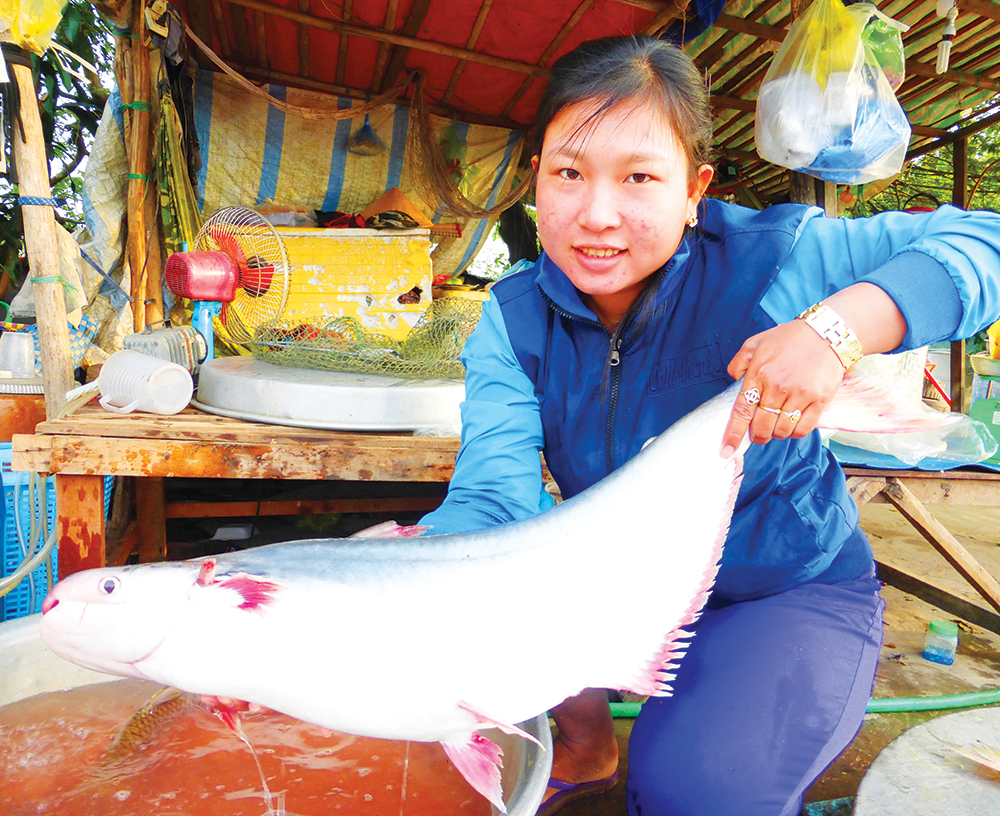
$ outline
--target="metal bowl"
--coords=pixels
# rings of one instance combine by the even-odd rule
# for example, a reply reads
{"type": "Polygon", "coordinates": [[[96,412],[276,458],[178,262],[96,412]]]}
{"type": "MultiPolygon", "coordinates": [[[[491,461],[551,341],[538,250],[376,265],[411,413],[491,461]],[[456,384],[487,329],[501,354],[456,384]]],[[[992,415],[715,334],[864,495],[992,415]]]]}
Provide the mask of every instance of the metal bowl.
{"type": "MultiPolygon", "coordinates": [[[[46,647],[39,634],[39,614],[0,623],[0,705],[6,705],[41,693],[112,681],[119,678],[81,668],[57,656],[46,647]]],[[[503,751],[502,785],[508,813],[512,816],[533,816],[542,800],[551,771],[552,741],[547,715],[543,714],[519,725],[538,740],[542,747],[523,738],[494,731],[484,731],[484,735],[498,744],[503,751]]]]}
{"type": "Polygon", "coordinates": [[[971,365],[974,371],[981,376],[1000,378],[1000,359],[992,359],[987,352],[980,352],[970,356],[971,365]]]}

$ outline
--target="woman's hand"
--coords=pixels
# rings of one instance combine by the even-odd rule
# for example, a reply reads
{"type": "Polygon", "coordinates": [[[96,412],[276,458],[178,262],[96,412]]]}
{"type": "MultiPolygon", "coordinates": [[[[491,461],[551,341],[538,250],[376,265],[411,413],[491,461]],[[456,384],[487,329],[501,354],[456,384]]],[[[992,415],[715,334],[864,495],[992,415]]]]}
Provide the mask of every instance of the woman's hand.
{"type": "MultiPolygon", "coordinates": [[[[844,367],[830,343],[802,320],[795,319],[748,338],[728,366],[728,374],[737,379],[744,377],[743,392],[737,399],[723,438],[722,455],[728,458],[738,447],[748,429],[752,443],[763,444],[774,438],[802,438],[816,428],[821,415],[833,398],[844,376],[844,367]]],[[[898,348],[906,335],[907,322],[892,298],[877,285],[860,281],[823,299],[856,335],[865,354],[888,352],[898,348]]]]}
{"type": "Polygon", "coordinates": [[[728,458],[738,447],[749,428],[750,441],[762,445],[772,439],[801,438],[814,430],[822,413],[833,398],[843,378],[844,368],[830,344],[803,321],[796,319],[748,338],[728,366],[728,374],[737,379],[744,377],[743,389],[735,404],[723,438],[722,455],[728,458]]]}

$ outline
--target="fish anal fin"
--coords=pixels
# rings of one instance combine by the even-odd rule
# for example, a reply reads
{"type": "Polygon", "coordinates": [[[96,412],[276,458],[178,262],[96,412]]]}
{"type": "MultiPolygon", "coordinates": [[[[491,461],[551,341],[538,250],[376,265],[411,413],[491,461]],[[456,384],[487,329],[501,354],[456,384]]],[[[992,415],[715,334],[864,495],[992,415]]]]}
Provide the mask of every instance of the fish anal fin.
{"type": "Polygon", "coordinates": [[[461,738],[440,742],[446,754],[462,775],[476,791],[485,797],[502,813],[507,813],[502,797],[501,778],[502,749],[490,740],[474,732],[466,738],[461,738]]]}
{"type": "Polygon", "coordinates": [[[673,673],[688,646],[688,641],[695,633],[684,629],[697,621],[709,597],[717,575],[725,541],[728,534],[730,521],[741,483],[743,460],[742,453],[738,451],[734,456],[734,473],[724,515],[725,520],[718,530],[699,583],[688,604],[677,623],[666,636],[656,652],[639,672],[620,685],[619,689],[649,696],[668,696],[673,692],[670,683],[675,677],[673,673]]]}
{"type": "Polygon", "coordinates": [[[496,728],[504,733],[519,736],[535,743],[540,747],[543,747],[540,741],[534,736],[515,725],[501,721],[491,716],[482,710],[474,706],[463,701],[459,701],[458,706],[471,714],[476,718],[479,725],[490,728],[496,728]]]}

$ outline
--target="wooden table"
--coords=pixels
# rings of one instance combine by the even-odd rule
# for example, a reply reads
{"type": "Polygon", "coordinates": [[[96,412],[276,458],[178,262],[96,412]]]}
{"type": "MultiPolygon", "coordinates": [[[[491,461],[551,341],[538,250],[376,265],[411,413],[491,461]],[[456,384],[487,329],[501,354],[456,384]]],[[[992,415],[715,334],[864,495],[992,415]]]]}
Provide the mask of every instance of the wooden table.
{"type": "MultiPolygon", "coordinates": [[[[211,478],[448,482],[460,441],[456,438],[420,437],[404,434],[334,432],[255,423],[211,415],[192,408],[169,418],[139,413],[124,415],[110,413],[91,403],[70,417],[39,424],[34,435],[14,435],[12,469],[55,475],[60,577],[108,563],[105,538],[104,476],[136,476],[137,534],[140,561],[163,560],[166,552],[165,523],[167,513],[164,478],[211,478]]],[[[315,511],[352,512],[350,502],[325,502],[315,511]]],[[[390,503],[381,508],[390,511],[401,509],[390,503]]]]}
{"type": "MultiPolygon", "coordinates": [[[[966,470],[936,471],[884,470],[850,467],[843,467],[850,493],[859,507],[870,501],[891,503],[910,523],[976,590],[993,608],[1000,612],[1000,582],[926,509],[925,504],[952,504],[995,507],[1000,505],[1000,474],[966,470]]],[[[880,563],[878,572],[883,580],[968,620],[1000,634],[1000,616],[942,592],[921,581],[919,576],[908,575],[880,563]]]]}

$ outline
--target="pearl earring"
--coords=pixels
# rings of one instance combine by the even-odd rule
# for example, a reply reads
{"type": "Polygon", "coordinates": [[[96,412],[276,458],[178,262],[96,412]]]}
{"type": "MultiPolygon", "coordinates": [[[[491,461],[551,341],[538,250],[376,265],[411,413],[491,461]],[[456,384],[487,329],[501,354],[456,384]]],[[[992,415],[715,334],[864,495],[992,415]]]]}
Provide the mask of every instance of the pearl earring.
{"type": "Polygon", "coordinates": [[[696,212],[690,215],[686,222],[687,226],[693,228],[697,226],[698,222],[698,217],[696,212]]]}

